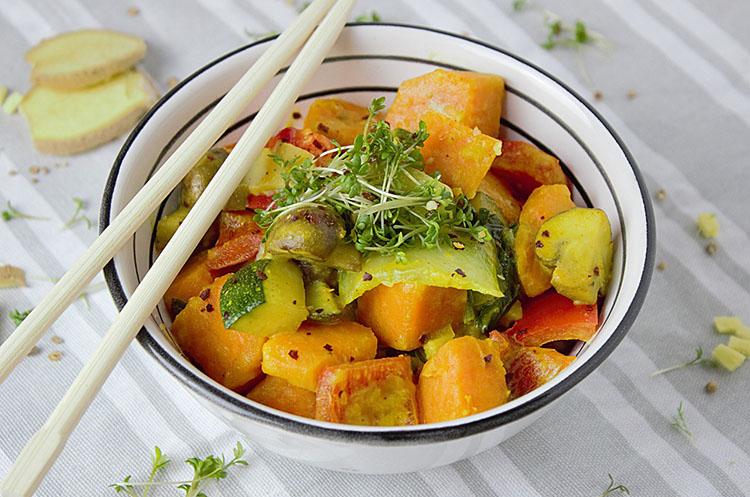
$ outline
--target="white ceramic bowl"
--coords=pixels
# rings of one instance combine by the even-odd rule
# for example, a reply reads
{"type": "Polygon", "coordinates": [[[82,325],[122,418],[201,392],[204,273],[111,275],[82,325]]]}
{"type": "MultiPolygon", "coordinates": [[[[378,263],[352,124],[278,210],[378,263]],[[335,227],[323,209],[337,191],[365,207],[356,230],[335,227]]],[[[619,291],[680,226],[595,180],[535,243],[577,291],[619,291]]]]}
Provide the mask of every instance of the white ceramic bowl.
{"type": "MultiPolygon", "coordinates": [[[[655,247],[653,213],[644,184],[634,161],[618,136],[590,105],[554,77],[504,50],[456,35],[419,27],[381,24],[349,25],[297,103],[302,114],[316,97],[336,96],[365,105],[375,96],[386,96],[389,104],[401,81],[440,68],[471,70],[499,74],[506,80],[506,101],[502,120],[508,138],[525,139],[558,157],[575,184],[574,200],[605,210],[611,220],[615,244],[613,284],[601,311],[601,327],[596,338],[580,350],[578,359],[553,380],[521,398],[494,409],[454,421],[413,427],[384,428],[337,425],[293,416],[253,402],[217,384],[188,362],[159,327],[170,324],[164,309],[157,309],[137,337],[142,346],[219,418],[272,451],[317,466],[338,470],[373,473],[409,472],[444,465],[478,453],[503,441],[533,421],[554,401],[594,370],[621,341],[643,303],[651,275],[655,247]]],[[[114,163],[102,203],[101,224],[102,230],[230,87],[267,47],[268,41],[248,45],[226,55],[198,70],[161,99],[134,129],[114,163]]],[[[110,292],[121,309],[152,262],[153,223],[145,223],[105,270],[110,292]]],[[[220,143],[234,142],[267,96],[268,91],[256,99],[220,143]]]]}

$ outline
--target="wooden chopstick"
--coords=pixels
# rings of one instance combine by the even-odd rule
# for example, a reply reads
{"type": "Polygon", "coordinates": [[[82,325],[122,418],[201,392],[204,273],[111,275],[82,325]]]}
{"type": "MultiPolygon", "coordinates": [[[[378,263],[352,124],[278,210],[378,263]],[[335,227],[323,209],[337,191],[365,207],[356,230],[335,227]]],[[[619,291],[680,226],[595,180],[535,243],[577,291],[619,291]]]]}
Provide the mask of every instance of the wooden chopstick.
{"type": "Polygon", "coordinates": [[[295,100],[338,37],[356,0],[339,0],[325,17],[250,125],[164,250],[141,282],[63,398],[40,430],[31,438],[18,457],[3,481],[2,496],[15,497],[32,495],[63,448],[70,434],[137,332],[152,312],[192,251],[261,151],[267,140],[291,110],[295,100]]]}
{"type": "Polygon", "coordinates": [[[60,315],[83,291],[86,286],[176,186],[199,159],[219,138],[236,119],[240,113],[303,43],[335,0],[316,0],[290,25],[226,95],[144,186],[96,240],[73,265],[6,341],[0,345],[0,384],[7,377],[60,315]]]}

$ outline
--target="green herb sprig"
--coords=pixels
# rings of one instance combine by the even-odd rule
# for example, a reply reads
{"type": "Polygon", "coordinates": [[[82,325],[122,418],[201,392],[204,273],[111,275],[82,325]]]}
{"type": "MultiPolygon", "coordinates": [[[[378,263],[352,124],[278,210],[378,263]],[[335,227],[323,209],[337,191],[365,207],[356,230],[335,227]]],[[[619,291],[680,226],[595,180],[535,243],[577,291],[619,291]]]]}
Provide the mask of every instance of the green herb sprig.
{"type": "Polygon", "coordinates": [[[608,475],[610,482],[609,486],[607,488],[599,497],[605,497],[617,491],[622,492],[630,496],[630,492],[628,488],[621,484],[616,486],[614,479],[610,473],[608,475]]]}
{"type": "Polygon", "coordinates": [[[91,229],[92,225],[90,220],[87,216],[79,214],[83,208],[83,200],[74,197],[72,200],[76,206],[76,208],[71,218],[65,223],[61,229],[61,231],[71,228],[75,224],[82,221],[87,225],[87,229],[91,229]]]}
{"type": "Polygon", "coordinates": [[[16,309],[9,312],[9,316],[14,323],[17,328],[34,309],[30,309],[24,312],[21,312],[16,309]]]}
{"type": "Polygon", "coordinates": [[[652,372],[650,376],[652,377],[672,371],[700,364],[700,365],[716,367],[716,361],[711,359],[703,358],[703,350],[701,345],[696,350],[696,358],[692,360],[685,363],[669,367],[659,370],[652,372]]]}
{"type": "Polygon", "coordinates": [[[459,234],[465,234],[479,241],[490,241],[490,234],[480,221],[464,195],[454,195],[450,188],[440,182],[440,174],[427,175],[423,172],[424,162],[420,149],[429,135],[424,122],[420,122],[419,129],[413,132],[400,129],[392,130],[385,121],[375,122],[373,118],[384,106],[384,97],[372,101],[363,134],[358,136],[351,147],[339,147],[314,159],[284,161],[280,156],[271,157],[282,166],[285,187],[272,197],[276,203],[267,209],[257,211],[256,222],[264,228],[269,228],[278,216],[297,207],[321,204],[331,205],[346,220],[349,239],[362,254],[377,253],[395,256],[398,262],[406,263],[404,249],[419,246],[431,248],[459,234]],[[333,157],[327,165],[328,155],[333,157]]]}
{"type": "Polygon", "coordinates": [[[381,18],[377,12],[374,11],[369,14],[363,14],[355,18],[355,22],[375,22],[373,23],[381,22],[381,18]]]}
{"type": "Polygon", "coordinates": [[[695,437],[692,432],[688,429],[683,410],[683,405],[681,401],[677,411],[677,415],[673,416],[673,420],[671,426],[688,436],[691,440],[695,441],[695,437]]]}
{"type": "Polygon", "coordinates": [[[0,215],[5,222],[9,221],[15,218],[19,219],[40,220],[49,220],[49,218],[29,215],[21,213],[17,210],[11,205],[10,201],[8,201],[7,204],[8,209],[1,212],[0,211],[0,215]]]}
{"type": "Polygon", "coordinates": [[[240,465],[247,466],[247,461],[241,459],[245,453],[244,447],[238,442],[233,451],[233,459],[226,462],[223,453],[220,457],[209,455],[205,459],[195,458],[189,458],[185,462],[192,466],[194,473],[192,479],[184,481],[154,481],[155,475],[170,462],[157,446],[151,458],[152,468],[148,480],[136,482],[132,481],[130,475],[124,478],[122,482],[109,485],[118,493],[122,492],[131,497],[146,497],[150,488],[154,486],[176,486],[185,492],[185,497],[207,497],[202,490],[211,480],[218,481],[227,477],[227,471],[230,467],[240,465]],[[139,495],[136,491],[136,487],[143,487],[143,492],[139,495]]]}

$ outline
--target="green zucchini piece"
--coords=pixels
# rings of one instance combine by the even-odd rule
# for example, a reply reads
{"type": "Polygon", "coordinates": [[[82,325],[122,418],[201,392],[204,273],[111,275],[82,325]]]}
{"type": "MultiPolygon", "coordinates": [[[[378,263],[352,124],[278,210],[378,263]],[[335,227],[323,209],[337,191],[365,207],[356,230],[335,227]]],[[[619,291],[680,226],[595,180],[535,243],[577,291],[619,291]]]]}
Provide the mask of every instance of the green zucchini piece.
{"type": "Polygon", "coordinates": [[[261,336],[270,336],[281,331],[295,331],[308,315],[305,303],[305,290],[300,269],[293,261],[286,259],[262,259],[246,266],[230,277],[222,288],[220,296],[220,310],[225,328],[261,336]]]}

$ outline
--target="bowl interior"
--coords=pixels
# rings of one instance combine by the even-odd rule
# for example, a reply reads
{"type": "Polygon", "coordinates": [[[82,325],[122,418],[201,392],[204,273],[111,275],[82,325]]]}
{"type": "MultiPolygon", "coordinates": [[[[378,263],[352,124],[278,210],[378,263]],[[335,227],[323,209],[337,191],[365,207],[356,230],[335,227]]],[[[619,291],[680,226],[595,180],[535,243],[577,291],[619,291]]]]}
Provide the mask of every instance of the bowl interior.
{"type": "MultiPolygon", "coordinates": [[[[449,422],[405,428],[382,428],[343,426],[303,419],[259,405],[216,384],[186,360],[164,330],[171,324],[162,304],[157,308],[139,335],[139,341],[174,374],[196,392],[237,413],[285,428],[328,437],[350,437],[355,433],[364,440],[378,443],[387,438],[448,438],[492,428],[541,408],[575,385],[601,363],[623,337],[635,317],[645,295],[653,263],[653,217],[649,200],[635,163],[617,136],[588,104],[555,79],[517,57],[490,46],[457,36],[422,28],[379,24],[348,26],[335,46],[294,106],[303,116],[313,99],[334,96],[366,106],[374,97],[385,96],[389,105],[401,81],[441,68],[488,72],[501,75],[507,83],[502,123],[505,138],[526,140],[558,158],[574,184],[574,199],[578,205],[596,206],[606,212],[612,225],[615,251],[612,283],[600,315],[601,326],[596,338],[580,349],[577,360],[551,381],[527,395],[492,410],[449,422]]],[[[268,41],[246,46],[204,67],[176,87],[149,112],[126,142],[112,170],[102,206],[102,228],[106,226],[156,170],[207,114],[219,99],[266,48],[268,41]]],[[[172,211],[177,201],[173,193],[148,223],[144,223],[106,269],[108,284],[118,305],[122,307],[153,262],[152,244],[156,217],[172,211]]],[[[243,112],[241,117],[218,143],[235,143],[284,71],[243,112]]],[[[291,118],[285,125],[302,125],[291,118]]]]}

